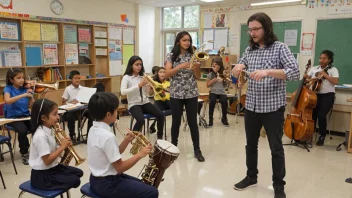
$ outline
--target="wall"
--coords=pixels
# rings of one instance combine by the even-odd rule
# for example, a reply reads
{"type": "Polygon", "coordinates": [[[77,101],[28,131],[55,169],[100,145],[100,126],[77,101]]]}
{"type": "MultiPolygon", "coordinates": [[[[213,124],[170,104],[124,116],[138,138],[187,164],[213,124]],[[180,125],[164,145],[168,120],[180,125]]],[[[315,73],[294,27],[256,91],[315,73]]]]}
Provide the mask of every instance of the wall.
{"type": "MultiPolygon", "coordinates": [[[[284,21],[302,20],[302,32],[311,32],[316,33],[316,28],[317,20],[323,19],[340,18],[351,18],[352,14],[328,15],[328,7],[321,7],[313,9],[306,8],[306,5],[293,5],[295,6],[290,6],[269,8],[265,8],[249,10],[242,11],[230,12],[230,34],[232,33],[236,35],[237,40],[236,45],[229,49],[230,53],[235,54],[240,54],[240,25],[246,23],[248,18],[253,14],[257,12],[265,12],[270,16],[272,20],[277,22],[284,21]]],[[[338,131],[343,132],[349,130],[350,122],[350,116],[349,112],[343,112],[339,111],[339,105],[351,105],[346,101],[348,98],[352,98],[352,92],[348,91],[336,90],[336,99],[333,114],[332,112],[331,122],[328,127],[329,128],[334,131],[338,131]]],[[[312,61],[312,65],[316,65],[319,63],[314,63],[314,50],[312,56],[299,56],[299,64],[301,73],[303,76],[304,67],[309,59],[313,60],[312,61]]],[[[207,8],[211,8],[209,7],[202,7],[202,9],[207,8]]]]}
{"type": "Polygon", "coordinates": [[[13,0],[13,10],[8,10],[0,8],[0,11],[4,12],[8,12],[21,13],[39,16],[55,17],[60,18],[65,18],[83,20],[87,20],[104,22],[115,23],[123,23],[120,18],[120,14],[127,14],[127,18],[129,19],[129,25],[135,25],[135,8],[134,3],[127,2],[115,0],[105,0],[101,1],[93,0],[60,0],[64,6],[64,13],[61,15],[56,15],[51,11],[50,6],[51,0],[13,0]]]}
{"type": "Polygon", "coordinates": [[[136,49],[136,53],[142,58],[145,70],[147,73],[151,73],[152,69],[154,65],[154,46],[156,45],[154,41],[155,39],[155,28],[156,24],[155,15],[155,7],[148,6],[139,4],[138,7],[138,18],[137,22],[138,30],[138,36],[137,34],[138,40],[137,39],[138,47],[138,52],[136,49]]]}

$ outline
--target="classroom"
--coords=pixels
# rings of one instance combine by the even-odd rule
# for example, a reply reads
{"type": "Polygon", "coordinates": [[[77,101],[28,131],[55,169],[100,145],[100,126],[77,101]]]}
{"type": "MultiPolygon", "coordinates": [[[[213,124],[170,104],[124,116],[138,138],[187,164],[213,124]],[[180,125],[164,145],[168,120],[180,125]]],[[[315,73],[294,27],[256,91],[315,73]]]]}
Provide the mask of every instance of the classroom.
{"type": "Polygon", "coordinates": [[[0,7],[0,198],[27,197],[103,197],[228,198],[232,197],[251,198],[350,198],[352,194],[352,77],[352,60],[350,56],[352,17],[352,0],[111,0],[1,0],[0,7]]]}

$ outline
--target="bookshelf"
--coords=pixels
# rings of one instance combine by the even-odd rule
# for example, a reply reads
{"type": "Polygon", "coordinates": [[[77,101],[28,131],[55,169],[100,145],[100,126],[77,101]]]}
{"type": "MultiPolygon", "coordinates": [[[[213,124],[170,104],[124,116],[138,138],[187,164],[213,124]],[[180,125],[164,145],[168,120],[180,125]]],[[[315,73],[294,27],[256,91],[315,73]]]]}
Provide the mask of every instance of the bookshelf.
{"type": "Polygon", "coordinates": [[[6,24],[9,28],[4,32],[0,32],[0,90],[1,94],[6,84],[5,80],[7,71],[11,68],[19,68],[23,70],[26,77],[30,76],[31,78],[35,77],[37,70],[43,68],[45,72],[45,77],[48,71],[48,76],[44,78],[43,83],[53,83],[59,80],[59,89],[66,89],[64,88],[72,83],[68,77],[71,70],[78,70],[81,74],[81,86],[93,87],[96,83],[101,82],[105,85],[105,91],[111,92],[112,88],[111,78],[109,72],[108,35],[108,24],[101,25],[94,24],[74,23],[70,21],[45,20],[41,20],[26,18],[20,18],[0,16],[0,25],[6,24]],[[4,51],[13,51],[15,50],[21,53],[15,60],[22,63],[18,65],[7,66],[9,62],[14,63],[14,61],[6,60],[2,60],[4,51]],[[95,41],[97,39],[106,41],[106,45],[95,41]],[[97,38],[94,32],[99,32],[97,38]],[[14,29],[17,24],[17,31],[14,29]],[[106,51],[105,55],[101,51],[106,51]]]}

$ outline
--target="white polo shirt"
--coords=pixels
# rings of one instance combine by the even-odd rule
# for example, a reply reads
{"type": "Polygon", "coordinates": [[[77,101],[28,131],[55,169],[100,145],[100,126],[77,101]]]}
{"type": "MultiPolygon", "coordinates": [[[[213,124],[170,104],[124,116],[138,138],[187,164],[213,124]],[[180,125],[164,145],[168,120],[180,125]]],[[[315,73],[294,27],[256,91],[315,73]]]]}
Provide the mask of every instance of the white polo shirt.
{"type": "MultiPolygon", "coordinates": [[[[316,93],[322,93],[320,94],[327,93],[331,93],[331,92],[335,93],[335,86],[326,79],[324,79],[323,78],[322,83],[320,90],[316,93]]],[[[323,70],[321,67],[322,66],[315,66],[309,70],[308,75],[312,78],[316,78],[315,74],[323,70]]],[[[329,76],[333,77],[338,78],[339,76],[338,70],[334,67],[333,67],[329,69],[328,68],[327,72],[329,76]]]]}
{"type": "Polygon", "coordinates": [[[59,156],[58,158],[54,160],[54,162],[47,166],[44,162],[42,158],[42,156],[48,155],[49,154],[55,151],[58,147],[52,131],[51,129],[45,126],[39,126],[33,136],[31,147],[30,146],[29,165],[35,170],[46,170],[51,168],[54,167],[59,164],[59,156]]]}
{"type": "Polygon", "coordinates": [[[62,96],[62,98],[66,99],[69,104],[72,100],[76,99],[78,94],[80,90],[83,86],[79,85],[78,88],[75,88],[72,84],[66,87],[64,92],[62,96]]]}
{"type": "Polygon", "coordinates": [[[142,105],[147,103],[150,102],[146,94],[146,87],[145,85],[142,89],[142,98],[140,92],[140,87],[139,89],[138,84],[142,81],[144,77],[139,75],[138,76],[130,75],[132,76],[126,75],[124,75],[121,82],[121,94],[123,95],[127,95],[128,105],[129,110],[132,106],[137,105],[142,105]]]}
{"type": "Polygon", "coordinates": [[[94,121],[92,126],[89,131],[87,144],[88,154],[88,164],[92,175],[96,177],[100,177],[119,174],[116,170],[112,165],[112,163],[117,161],[121,159],[121,155],[119,151],[119,145],[115,136],[111,131],[111,129],[109,125],[103,122],[98,122],[94,121]]]}

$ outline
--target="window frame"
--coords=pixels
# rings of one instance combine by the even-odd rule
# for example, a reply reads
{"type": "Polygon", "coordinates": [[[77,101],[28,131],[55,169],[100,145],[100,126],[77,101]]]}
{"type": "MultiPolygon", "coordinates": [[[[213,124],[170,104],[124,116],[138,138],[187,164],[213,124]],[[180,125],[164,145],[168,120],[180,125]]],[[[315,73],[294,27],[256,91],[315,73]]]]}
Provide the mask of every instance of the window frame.
{"type": "MultiPolygon", "coordinates": [[[[162,38],[161,36],[162,42],[161,40],[162,46],[162,54],[161,54],[163,58],[161,59],[163,64],[165,62],[167,53],[166,44],[166,34],[174,33],[176,38],[177,33],[181,31],[193,32],[197,32],[198,34],[198,38],[197,42],[199,45],[201,40],[200,29],[201,9],[200,5],[188,5],[184,6],[168,6],[171,7],[181,7],[181,28],[164,28],[164,8],[169,8],[167,7],[162,7],[161,10],[161,28],[162,38]],[[184,28],[184,25],[185,7],[189,7],[191,6],[198,6],[199,11],[198,22],[198,27],[190,28],[184,28]]],[[[164,64],[160,65],[163,66],[164,64]]],[[[194,45],[194,40],[193,43],[194,45]]]]}

